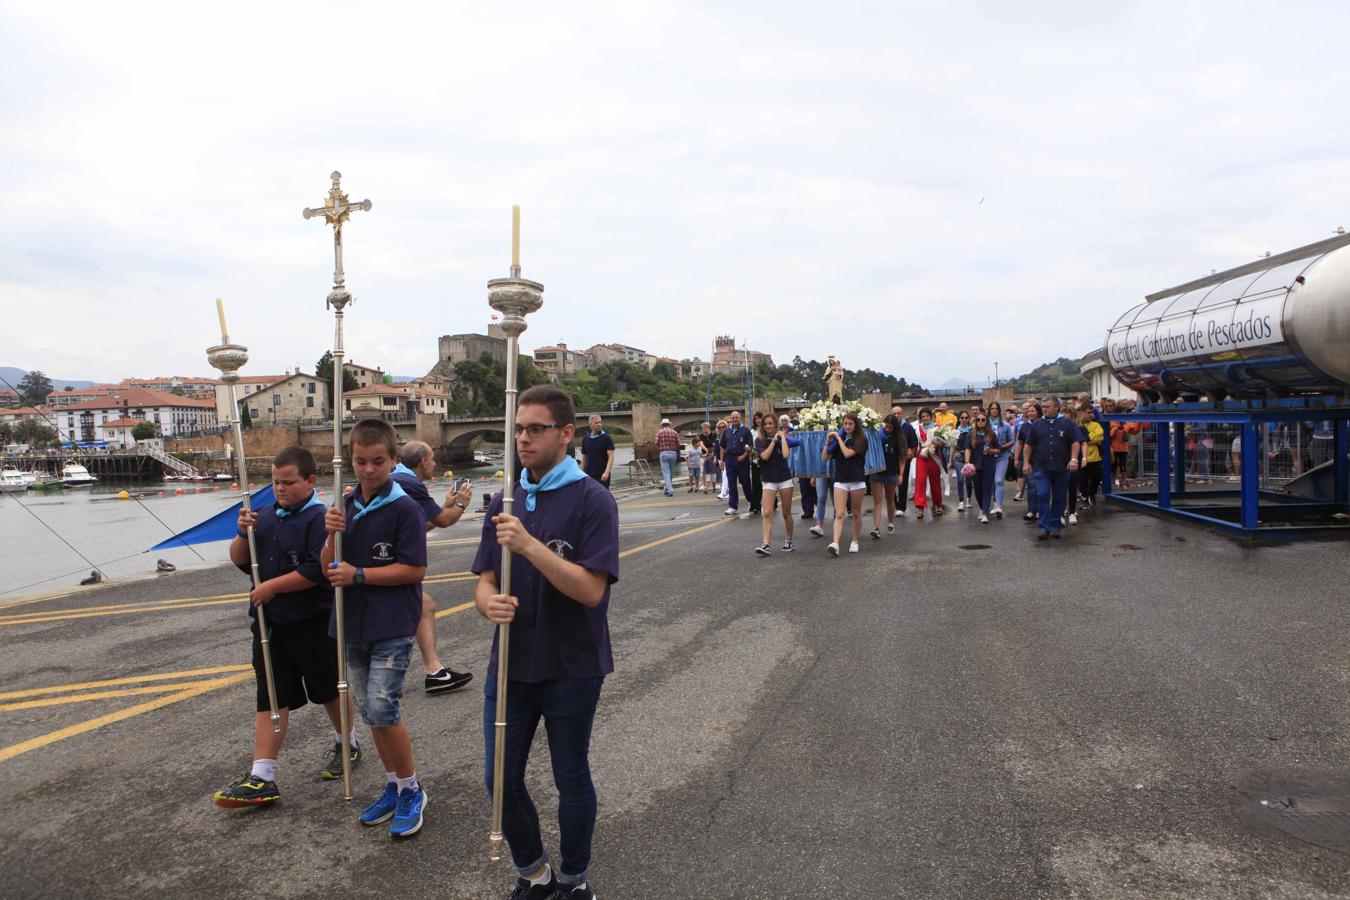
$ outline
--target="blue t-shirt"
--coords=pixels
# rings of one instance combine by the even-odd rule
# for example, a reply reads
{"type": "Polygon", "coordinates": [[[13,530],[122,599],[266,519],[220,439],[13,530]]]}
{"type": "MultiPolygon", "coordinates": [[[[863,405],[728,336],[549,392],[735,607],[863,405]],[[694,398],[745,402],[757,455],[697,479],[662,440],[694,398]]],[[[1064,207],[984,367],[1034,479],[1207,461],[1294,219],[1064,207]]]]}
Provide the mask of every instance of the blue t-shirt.
{"type": "MultiPolygon", "coordinates": [[[[856,452],[850,457],[845,457],[840,441],[831,441],[830,446],[830,455],[836,460],[836,466],[834,478],[835,483],[855,483],[865,481],[865,452],[856,452]]],[[[852,439],[844,439],[840,439],[847,441],[849,448],[853,447],[852,439]]]]}
{"type": "MultiPolygon", "coordinates": [[[[333,604],[331,588],[322,571],[320,556],[327,537],[324,522],[327,507],[321,504],[308,507],[302,502],[293,508],[294,512],[284,517],[277,517],[275,503],[256,509],[259,519],[254,530],[260,577],[266,581],[295,571],[316,584],[312,587],[297,591],[277,594],[267,605],[266,611],[269,625],[293,625],[330,617],[333,604]]],[[[249,602],[248,615],[256,619],[257,609],[249,602]]],[[[246,565],[239,568],[251,575],[251,567],[246,565]]]]}
{"type": "Polygon", "coordinates": [[[1071,457],[1072,444],[1086,438],[1081,428],[1069,417],[1062,415],[1053,418],[1043,417],[1035,420],[1025,430],[1024,442],[1032,448],[1032,465],[1034,470],[1054,473],[1066,471],[1071,457]]]}
{"type": "MultiPolygon", "coordinates": [[[[511,628],[509,680],[533,683],[557,679],[605,676],[614,671],[607,614],[610,596],[608,585],[601,603],[590,609],[559,591],[524,558],[513,554],[511,594],[520,602],[511,628]]],[[[516,487],[513,509],[530,534],[566,560],[607,575],[610,585],[619,579],[618,511],[614,497],[597,481],[587,478],[554,490],[536,493],[536,510],[526,510],[524,488],[516,487]]],[[[502,511],[502,493],[496,494],[485,517],[481,542],[471,569],[475,574],[494,571],[500,585],[502,553],[492,519],[502,511]]],[[[489,662],[489,676],[496,677],[498,651],[495,634],[489,662]]]]}
{"type": "MultiPolygon", "coordinates": [[[[427,564],[426,519],[418,503],[405,495],[380,506],[357,519],[356,499],[360,492],[358,485],[345,499],[346,530],[343,540],[343,561],[368,570],[398,563],[421,567],[427,564]]],[[[350,642],[367,642],[414,635],[421,617],[422,607],[420,582],[394,586],[352,585],[344,589],[345,638],[350,642]]],[[[388,494],[394,483],[391,478],[373,501],[388,494]]],[[[335,634],[335,616],[330,626],[330,634],[335,634]]]]}
{"type": "Polygon", "coordinates": [[[414,472],[399,464],[390,477],[399,484],[406,496],[416,502],[429,522],[441,513],[442,508],[430,495],[424,483],[414,472]]]}
{"type": "Polygon", "coordinates": [[[611,436],[603,430],[598,434],[594,435],[587,433],[582,439],[583,471],[592,478],[600,479],[604,473],[608,462],[608,453],[616,448],[611,436]]]}
{"type": "MultiPolygon", "coordinates": [[[[761,481],[765,483],[778,484],[793,479],[788,459],[784,457],[782,449],[782,441],[775,436],[772,440],[773,448],[771,455],[767,460],[761,460],[761,481]]],[[[754,445],[756,456],[769,447],[769,439],[762,437],[755,439],[754,445]]],[[[788,437],[789,447],[800,444],[799,439],[788,437]]]]}

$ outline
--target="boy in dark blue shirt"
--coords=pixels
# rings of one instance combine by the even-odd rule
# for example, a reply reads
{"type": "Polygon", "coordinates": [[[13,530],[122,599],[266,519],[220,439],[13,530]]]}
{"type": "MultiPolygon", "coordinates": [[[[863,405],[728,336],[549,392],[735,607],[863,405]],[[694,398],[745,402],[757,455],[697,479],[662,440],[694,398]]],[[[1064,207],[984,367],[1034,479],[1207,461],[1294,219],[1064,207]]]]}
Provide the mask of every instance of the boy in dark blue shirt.
{"type": "Polygon", "coordinates": [[[364,419],[352,426],[349,455],[359,485],[346,497],[342,508],[335,506],[326,513],[325,526],[330,536],[320,557],[331,585],[344,588],[344,618],[347,673],[362,719],[369,725],[388,780],[383,792],[360,816],[361,823],[372,826],[392,820],[388,833],[394,838],[409,837],[421,829],[427,797],[415,773],[410,733],[401,719],[400,703],[405,675],[422,610],[420,585],[426,573],[426,519],[424,513],[391,477],[396,453],[396,436],[392,426],[382,420],[364,419]],[[335,561],[331,535],[343,533],[343,560],[335,561]]]}
{"type": "MultiPolygon", "coordinates": [[[[335,641],[327,634],[333,595],[321,572],[320,555],[326,537],[323,522],[325,508],[315,492],[316,466],[311,452],[299,447],[288,447],[275,457],[272,467],[272,482],[277,501],[247,513],[240,507],[238,534],[230,546],[231,561],[247,573],[252,567],[246,528],[254,527],[261,581],[251,587],[248,614],[252,620],[253,665],[257,682],[254,757],[250,772],[214,794],[214,803],[227,809],[265,805],[281,798],[276,783],[277,759],[286,731],[289,713],[312,701],[324,706],[334,727],[335,744],[320,774],[327,779],[341,778],[342,763],[335,641]],[[265,604],[269,627],[271,657],[281,729],[279,734],[272,729],[256,608],[265,604]]],[[[360,753],[354,731],[351,735],[351,763],[359,763],[360,753]]]]}
{"type": "Polygon", "coordinates": [[[503,830],[520,877],[513,896],[535,900],[595,900],[587,876],[598,803],[587,760],[592,726],[604,677],[614,671],[607,617],[610,585],[618,579],[618,513],[611,493],[587,475],[566,452],[573,435],[575,413],[571,396],[551,386],[538,386],[521,393],[516,421],[516,447],[526,468],[514,490],[514,515],[504,515],[502,494],[494,498],[484,522],[483,538],[471,570],[480,575],[475,599],[480,614],[496,624],[512,623],[507,684],[497,685],[497,644],[495,636],[484,690],[485,784],[492,793],[497,690],[507,690],[503,830]],[[560,866],[555,874],[543,845],[537,813],[526,789],[525,772],[531,743],[541,718],[545,723],[555,782],[559,788],[560,866]],[[512,550],[512,597],[499,593],[502,547],[512,550]]]}

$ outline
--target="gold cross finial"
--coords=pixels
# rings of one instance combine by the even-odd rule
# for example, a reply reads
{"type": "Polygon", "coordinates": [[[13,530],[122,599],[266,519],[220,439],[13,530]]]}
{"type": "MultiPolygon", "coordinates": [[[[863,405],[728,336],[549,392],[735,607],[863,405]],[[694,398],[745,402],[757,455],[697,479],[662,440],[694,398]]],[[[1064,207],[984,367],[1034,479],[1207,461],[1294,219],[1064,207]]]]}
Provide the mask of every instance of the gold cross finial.
{"type": "Polygon", "coordinates": [[[335,171],[330,174],[332,185],[323,206],[319,208],[304,208],[302,215],[307,220],[320,215],[324,222],[334,227],[335,263],[334,282],[335,288],[343,288],[345,279],[342,262],[342,226],[349,218],[352,211],[369,211],[372,207],[371,201],[367,199],[355,203],[349,202],[347,195],[343,193],[340,184],[341,172],[335,171]]]}

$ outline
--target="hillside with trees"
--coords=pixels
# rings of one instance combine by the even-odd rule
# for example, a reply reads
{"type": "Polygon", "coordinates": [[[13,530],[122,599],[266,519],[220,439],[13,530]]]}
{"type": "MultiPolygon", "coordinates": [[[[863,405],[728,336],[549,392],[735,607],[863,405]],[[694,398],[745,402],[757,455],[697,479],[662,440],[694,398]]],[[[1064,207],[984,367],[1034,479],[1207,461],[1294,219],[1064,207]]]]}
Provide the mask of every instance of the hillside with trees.
{"type": "Polygon", "coordinates": [[[1055,394],[1070,394],[1091,389],[1089,379],[1080,373],[1079,361],[1066,358],[1060,358],[1055,361],[1043,364],[1026,374],[1009,379],[1007,383],[1012,385],[1017,396],[1043,396],[1055,394]]]}

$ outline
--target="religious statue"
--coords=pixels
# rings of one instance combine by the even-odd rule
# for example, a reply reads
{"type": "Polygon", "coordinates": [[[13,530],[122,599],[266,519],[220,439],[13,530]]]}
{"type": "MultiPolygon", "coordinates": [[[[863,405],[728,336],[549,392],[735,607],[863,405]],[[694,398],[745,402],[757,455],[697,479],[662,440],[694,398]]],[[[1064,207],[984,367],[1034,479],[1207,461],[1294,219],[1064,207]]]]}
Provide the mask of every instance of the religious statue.
{"type": "Polygon", "coordinates": [[[827,359],[827,366],[824,378],[827,386],[826,397],[831,403],[842,403],[844,369],[842,365],[832,354],[827,359]]]}

